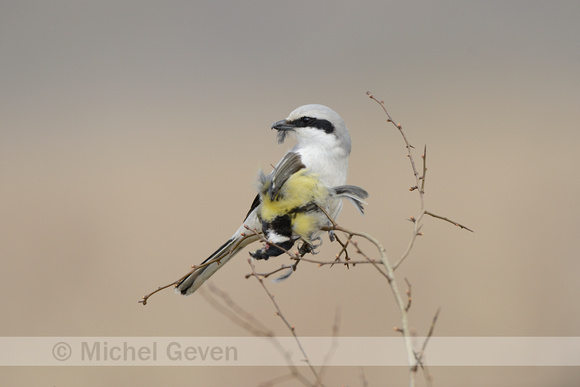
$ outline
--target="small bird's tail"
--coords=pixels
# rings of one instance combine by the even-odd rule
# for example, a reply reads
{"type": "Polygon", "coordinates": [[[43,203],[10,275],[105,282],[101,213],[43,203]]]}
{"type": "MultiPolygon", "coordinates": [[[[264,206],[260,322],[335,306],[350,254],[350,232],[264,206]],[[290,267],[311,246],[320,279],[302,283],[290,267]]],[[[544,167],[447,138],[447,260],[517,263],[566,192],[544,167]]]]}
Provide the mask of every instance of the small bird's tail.
{"type": "Polygon", "coordinates": [[[248,230],[243,225],[231,238],[220,247],[201,264],[189,275],[180,281],[177,285],[175,291],[183,295],[189,295],[193,293],[208,279],[231,259],[235,255],[242,249],[249,244],[259,239],[259,237],[248,230]]]}

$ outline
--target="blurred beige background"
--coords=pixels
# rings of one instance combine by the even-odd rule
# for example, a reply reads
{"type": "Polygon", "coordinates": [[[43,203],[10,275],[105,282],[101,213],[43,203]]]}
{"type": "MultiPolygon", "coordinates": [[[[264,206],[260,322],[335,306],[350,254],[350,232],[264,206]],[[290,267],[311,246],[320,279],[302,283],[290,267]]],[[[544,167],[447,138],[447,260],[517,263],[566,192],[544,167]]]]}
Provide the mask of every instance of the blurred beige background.
{"type": "MultiPolygon", "coordinates": [[[[1,336],[243,336],[249,334],[216,311],[201,296],[178,297],[169,290],[156,295],[145,308],[136,302],[146,293],[183,275],[190,265],[200,262],[235,231],[255,194],[254,179],[259,168],[269,169],[292,144],[277,145],[270,124],[304,103],[323,103],[335,109],[347,122],[353,141],[349,180],[371,192],[365,218],[346,205],[340,223],[370,233],[382,241],[393,260],[405,250],[412,228],[406,218],[418,212],[418,198],[408,190],[413,180],[400,136],[386,121],[380,107],[365,96],[367,89],[384,99],[394,118],[402,123],[418,157],[423,144],[428,144],[427,209],[471,226],[474,235],[433,219],[427,219],[420,240],[397,276],[413,283],[412,327],[424,335],[437,308],[442,309],[435,333],[440,336],[580,336],[578,233],[580,64],[580,2],[351,2],[345,1],[141,2],[23,2],[0,2],[0,202],[1,210],[0,332],[1,336]]],[[[369,266],[320,268],[303,264],[287,282],[268,285],[301,336],[331,336],[336,309],[340,309],[341,336],[393,336],[399,317],[386,281],[369,266]]],[[[170,385],[252,386],[288,371],[282,368],[149,368],[2,368],[0,384],[16,386],[170,385]]],[[[454,368],[431,368],[435,386],[573,386],[580,380],[579,368],[454,368]]],[[[289,335],[257,282],[243,279],[249,269],[244,252],[211,281],[279,335],[289,335]]],[[[405,368],[364,368],[369,385],[406,385],[405,368]]],[[[333,368],[326,376],[327,385],[362,386],[359,368],[333,368]]],[[[332,258],[337,248],[326,241],[318,258],[332,258]]]]}

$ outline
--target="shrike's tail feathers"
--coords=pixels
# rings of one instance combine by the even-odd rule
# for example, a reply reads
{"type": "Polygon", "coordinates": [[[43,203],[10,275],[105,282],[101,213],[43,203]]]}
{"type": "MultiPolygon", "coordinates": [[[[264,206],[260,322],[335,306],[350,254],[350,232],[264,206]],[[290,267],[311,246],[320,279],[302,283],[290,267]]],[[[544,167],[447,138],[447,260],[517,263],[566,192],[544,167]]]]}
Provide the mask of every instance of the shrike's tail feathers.
{"type": "Polygon", "coordinates": [[[176,287],[175,291],[183,295],[189,295],[193,293],[208,279],[223,266],[234,256],[247,245],[259,239],[259,237],[242,226],[234,235],[200,265],[189,275],[180,281],[176,287]]]}

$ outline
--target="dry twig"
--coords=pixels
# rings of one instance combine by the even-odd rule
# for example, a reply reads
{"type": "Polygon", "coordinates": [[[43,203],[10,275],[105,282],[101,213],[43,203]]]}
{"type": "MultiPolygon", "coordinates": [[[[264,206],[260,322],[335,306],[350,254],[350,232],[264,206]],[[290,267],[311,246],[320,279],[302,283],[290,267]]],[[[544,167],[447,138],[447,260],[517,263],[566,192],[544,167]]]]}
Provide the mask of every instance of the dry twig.
{"type": "Polygon", "coordinates": [[[304,385],[313,387],[317,385],[310,382],[305,376],[301,374],[297,366],[293,363],[291,355],[276,338],[273,332],[266,327],[250,313],[240,306],[226,293],[225,293],[209,283],[206,285],[210,292],[200,289],[202,295],[210,305],[230,319],[235,324],[256,336],[268,338],[279,352],[284,358],[290,371],[290,373],[262,383],[261,386],[271,386],[289,380],[296,379],[304,385]],[[216,299],[220,299],[224,305],[219,304],[216,299]]]}
{"type": "Polygon", "coordinates": [[[201,295],[211,306],[224,315],[237,325],[254,335],[260,337],[274,337],[274,332],[269,329],[264,325],[250,313],[236,303],[227,293],[222,291],[209,282],[206,286],[199,289],[201,295]]]}
{"type": "Polygon", "coordinates": [[[253,263],[251,257],[248,261],[252,271],[252,273],[248,276],[256,278],[259,283],[271,301],[274,306],[276,310],[276,315],[280,317],[280,318],[286,326],[294,338],[296,343],[302,354],[305,362],[312,372],[316,380],[316,386],[322,385],[322,383],[318,373],[312,365],[296,333],[295,327],[289,323],[275,299],[274,295],[270,292],[264,283],[264,276],[256,272],[255,267],[253,263]]]}
{"type": "Polygon", "coordinates": [[[395,328],[401,333],[405,339],[406,348],[409,361],[410,379],[410,386],[415,386],[415,376],[418,366],[422,366],[422,358],[426,348],[429,339],[433,332],[439,312],[435,315],[428,335],[419,354],[414,351],[410,343],[410,334],[408,326],[408,322],[407,313],[411,305],[411,284],[406,280],[408,287],[407,293],[408,299],[408,304],[404,307],[396,283],[394,276],[394,272],[403,262],[409,255],[413,247],[416,238],[421,235],[422,221],[425,214],[451,223],[463,229],[470,231],[472,230],[450,219],[433,214],[425,209],[425,187],[427,168],[427,154],[425,145],[422,156],[423,161],[421,174],[419,173],[414,159],[412,149],[415,149],[409,142],[400,123],[396,123],[389,113],[384,102],[375,98],[371,92],[367,92],[367,95],[381,106],[387,117],[387,123],[392,123],[398,130],[404,141],[413,174],[415,178],[415,185],[409,189],[418,192],[420,203],[420,210],[418,216],[408,218],[413,222],[414,226],[411,238],[405,251],[395,264],[391,265],[385,255],[381,252],[383,259],[383,263],[387,271],[390,285],[401,314],[401,328],[395,328]]]}

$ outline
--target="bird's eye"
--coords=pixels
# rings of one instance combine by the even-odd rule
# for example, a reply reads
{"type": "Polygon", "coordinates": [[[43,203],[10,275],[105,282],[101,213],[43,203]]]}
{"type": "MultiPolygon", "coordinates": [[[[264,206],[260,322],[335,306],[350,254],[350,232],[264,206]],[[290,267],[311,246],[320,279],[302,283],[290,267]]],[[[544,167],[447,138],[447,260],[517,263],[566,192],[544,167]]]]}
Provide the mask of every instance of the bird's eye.
{"type": "Polygon", "coordinates": [[[311,117],[302,117],[301,119],[303,124],[309,124],[313,122],[315,120],[311,117]]]}

